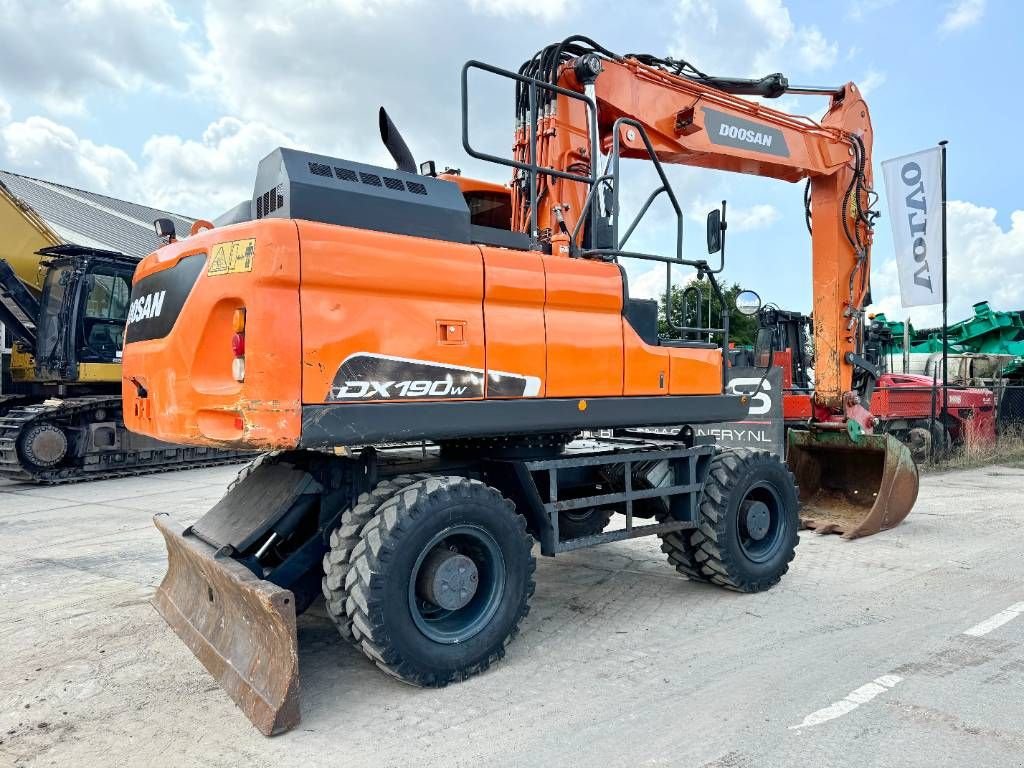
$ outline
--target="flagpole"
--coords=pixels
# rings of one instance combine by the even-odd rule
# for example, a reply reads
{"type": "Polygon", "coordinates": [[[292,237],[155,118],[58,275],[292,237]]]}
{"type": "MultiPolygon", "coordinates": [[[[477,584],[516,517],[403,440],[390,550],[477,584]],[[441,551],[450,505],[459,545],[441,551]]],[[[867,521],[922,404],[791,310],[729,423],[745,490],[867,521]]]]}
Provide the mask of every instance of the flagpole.
{"type": "Polygon", "coordinates": [[[948,411],[948,319],[947,315],[948,305],[947,262],[947,174],[946,161],[948,140],[941,140],[939,144],[941,151],[941,190],[942,212],[942,347],[943,400],[942,407],[942,422],[945,427],[948,411]]]}

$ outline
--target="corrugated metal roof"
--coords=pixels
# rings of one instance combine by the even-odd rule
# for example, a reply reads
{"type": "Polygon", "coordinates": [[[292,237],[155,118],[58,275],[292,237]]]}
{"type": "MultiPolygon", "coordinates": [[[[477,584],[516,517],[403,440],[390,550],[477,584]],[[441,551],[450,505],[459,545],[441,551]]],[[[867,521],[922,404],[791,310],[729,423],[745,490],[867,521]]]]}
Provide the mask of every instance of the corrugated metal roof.
{"type": "Polygon", "coordinates": [[[171,218],[180,236],[187,236],[193,222],[191,218],[75,188],[0,170],[0,182],[11,195],[30,208],[65,242],[117,251],[140,259],[164,244],[155,233],[152,222],[158,218],[171,218]]]}

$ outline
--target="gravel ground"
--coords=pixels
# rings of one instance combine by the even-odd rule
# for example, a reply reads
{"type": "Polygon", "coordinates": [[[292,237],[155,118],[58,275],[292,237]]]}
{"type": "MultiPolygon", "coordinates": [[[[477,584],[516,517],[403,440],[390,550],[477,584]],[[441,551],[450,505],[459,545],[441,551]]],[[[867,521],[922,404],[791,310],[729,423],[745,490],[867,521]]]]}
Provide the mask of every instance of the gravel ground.
{"type": "Polygon", "coordinates": [[[347,766],[648,765],[750,768],[768,766],[1024,766],[1024,558],[1021,554],[1023,469],[990,467],[924,477],[919,504],[900,529],[855,542],[805,533],[788,577],[766,594],[744,596],[685,581],[666,565],[655,540],[641,539],[539,561],[533,609],[504,661],[482,676],[443,690],[418,690],[389,679],[339,638],[319,608],[299,620],[303,721],[296,731],[269,740],[259,735],[147,603],[166,566],[163,544],[149,517],[161,511],[191,522],[219,497],[236,468],[221,468],[59,487],[0,485],[0,764],[76,766],[347,766]]]}

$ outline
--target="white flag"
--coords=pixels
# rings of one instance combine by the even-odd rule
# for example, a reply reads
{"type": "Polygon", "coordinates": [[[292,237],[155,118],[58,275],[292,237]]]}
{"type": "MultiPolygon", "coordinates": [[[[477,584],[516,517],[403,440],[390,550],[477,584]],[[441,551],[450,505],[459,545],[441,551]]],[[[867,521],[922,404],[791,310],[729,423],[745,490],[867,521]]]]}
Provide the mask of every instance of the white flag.
{"type": "Polygon", "coordinates": [[[903,307],[942,304],[942,222],[943,212],[941,192],[942,159],[940,146],[935,148],[885,161],[882,165],[890,215],[903,307]]]}

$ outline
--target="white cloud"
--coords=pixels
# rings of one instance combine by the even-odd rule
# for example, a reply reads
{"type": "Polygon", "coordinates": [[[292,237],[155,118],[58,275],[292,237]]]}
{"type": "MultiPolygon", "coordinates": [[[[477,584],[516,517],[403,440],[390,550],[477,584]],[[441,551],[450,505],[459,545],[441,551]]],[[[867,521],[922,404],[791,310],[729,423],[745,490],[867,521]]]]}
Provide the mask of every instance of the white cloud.
{"type": "MultiPolygon", "coordinates": [[[[655,266],[641,272],[635,277],[631,275],[628,283],[629,297],[637,299],[659,299],[665,295],[666,283],[665,270],[664,266],[655,266]]],[[[679,284],[679,279],[674,275],[674,284],[679,284]]],[[[676,269],[677,273],[682,271],[676,269]]],[[[692,277],[692,274],[686,276],[692,277]]]]}
{"type": "Polygon", "coordinates": [[[75,131],[46,117],[32,116],[21,122],[6,122],[0,118],[0,167],[17,172],[198,217],[213,218],[240,201],[251,196],[258,161],[278,145],[296,146],[291,136],[258,123],[250,123],[225,116],[210,124],[198,140],[166,135],[153,136],[144,145],[140,164],[121,149],[79,137],[75,131]]]}
{"type": "Polygon", "coordinates": [[[770,226],[780,219],[780,214],[777,208],[770,204],[757,204],[747,209],[733,209],[728,211],[728,227],[737,231],[750,231],[763,229],[770,226]]]}
{"type": "Polygon", "coordinates": [[[259,160],[278,146],[296,146],[296,141],[289,135],[260,123],[243,121],[232,117],[223,117],[208,126],[198,141],[169,135],[154,136],[145,143],[142,154],[145,161],[144,183],[149,203],[169,210],[190,212],[194,215],[211,219],[253,194],[253,184],[259,160]]]}
{"type": "MultiPolygon", "coordinates": [[[[727,212],[728,232],[746,232],[764,229],[772,225],[779,220],[781,216],[779,210],[773,205],[765,203],[758,203],[746,208],[729,205],[727,212]]],[[[701,197],[697,197],[688,208],[688,219],[698,223],[703,223],[706,219],[708,211],[719,206],[701,197]]]]}
{"type": "Polygon", "coordinates": [[[884,72],[870,68],[865,75],[861,78],[857,84],[860,90],[861,94],[865,98],[880,87],[886,82],[887,76],[884,72]]]}
{"type": "Polygon", "coordinates": [[[129,155],[121,149],[80,138],[72,129],[41,116],[32,116],[21,122],[6,123],[0,130],[0,156],[3,168],[103,193],[123,196],[132,199],[139,194],[139,168],[129,155]]]}
{"type": "MultiPolygon", "coordinates": [[[[949,316],[951,323],[970,317],[972,304],[988,299],[996,310],[1014,310],[1024,308],[1024,209],[1011,213],[1009,230],[1005,230],[997,223],[997,210],[962,201],[949,201],[948,206],[948,249],[949,253],[948,282],[950,292],[949,316]]],[[[877,300],[872,311],[884,311],[892,320],[909,316],[916,327],[931,327],[941,324],[941,306],[901,308],[895,260],[889,259],[873,269],[873,293],[877,300]]]]}
{"type": "Polygon", "coordinates": [[[551,21],[559,19],[565,16],[568,6],[567,0],[547,0],[543,2],[537,2],[533,0],[468,0],[469,7],[474,11],[505,17],[516,15],[526,15],[538,17],[546,21],[551,21]]]}
{"type": "Polygon", "coordinates": [[[69,0],[58,7],[33,0],[8,0],[0,4],[0,36],[4,41],[4,60],[18,65],[0,67],[0,84],[7,90],[35,99],[51,113],[60,115],[85,113],[90,94],[103,89],[124,92],[136,91],[145,86],[167,87],[180,86],[184,81],[183,69],[189,68],[189,50],[186,44],[187,25],[177,17],[167,0],[69,0]]]}
{"type": "Polygon", "coordinates": [[[846,16],[849,20],[858,22],[862,21],[869,15],[877,11],[888,7],[895,4],[896,0],[860,0],[856,3],[852,4],[847,12],[846,16]]]}
{"type": "Polygon", "coordinates": [[[984,14],[986,4],[985,0],[957,0],[959,1],[949,5],[939,27],[940,31],[944,34],[954,33],[972,26],[979,22],[984,14]]]}
{"type": "Polygon", "coordinates": [[[798,26],[793,22],[789,9],[782,0],[679,0],[675,14],[677,33],[671,54],[686,59],[705,72],[726,76],[761,76],[778,70],[791,75],[796,61],[800,71],[811,72],[825,70],[833,66],[838,54],[838,43],[828,40],[815,26],[798,26]]]}
{"type": "Polygon", "coordinates": [[[827,70],[834,65],[838,55],[838,43],[834,41],[828,41],[816,26],[800,29],[798,34],[800,59],[808,71],[827,70]]]}

